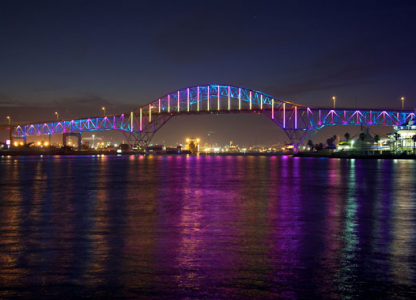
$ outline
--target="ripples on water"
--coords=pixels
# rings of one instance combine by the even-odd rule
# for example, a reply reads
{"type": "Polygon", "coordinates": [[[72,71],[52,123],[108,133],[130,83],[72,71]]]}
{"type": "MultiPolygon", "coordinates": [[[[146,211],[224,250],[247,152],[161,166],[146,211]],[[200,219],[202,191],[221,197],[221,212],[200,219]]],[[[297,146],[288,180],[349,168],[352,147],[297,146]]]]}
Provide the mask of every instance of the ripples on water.
{"type": "Polygon", "coordinates": [[[351,160],[281,157],[229,156],[222,157],[128,156],[115,157],[105,156],[46,156],[42,157],[0,157],[0,299],[103,298],[121,299],[148,298],[270,298],[322,298],[337,299],[368,298],[403,299],[415,297],[416,287],[416,208],[415,162],[411,160],[351,160]]]}

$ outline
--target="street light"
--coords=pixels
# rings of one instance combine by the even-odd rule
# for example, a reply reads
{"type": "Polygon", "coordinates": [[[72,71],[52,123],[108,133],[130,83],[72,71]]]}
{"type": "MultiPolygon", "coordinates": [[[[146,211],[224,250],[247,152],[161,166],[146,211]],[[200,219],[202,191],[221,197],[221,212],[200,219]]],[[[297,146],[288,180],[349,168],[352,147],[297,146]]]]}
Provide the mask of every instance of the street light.
{"type": "Polygon", "coordinates": [[[332,98],[334,106],[334,110],[335,108],[336,98],[334,95],[332,98]]]}
{"type": "Polygon", "coordinates": [[[106,112],[106,111],[105,107],[102,107],[103,113],[105,118],[106,112]]]}
{"type": "Polygon", "coordinates": [[[403,97],[401,97],[402,105],[402,110],[404,110],[404,102],[405,98],[403,97]]]}
{"type": "Polygon", "coordinates": [[[57,120],[58,122],[59,118],[59,114],[60,113],[56,112],[55,113],[57,120]]]}
{"type": "Polygon", "coordinates": [[[11,120],[10,116],[7,116],[7,118],[9,122],[9,127],[11,124],[11,120]]]}

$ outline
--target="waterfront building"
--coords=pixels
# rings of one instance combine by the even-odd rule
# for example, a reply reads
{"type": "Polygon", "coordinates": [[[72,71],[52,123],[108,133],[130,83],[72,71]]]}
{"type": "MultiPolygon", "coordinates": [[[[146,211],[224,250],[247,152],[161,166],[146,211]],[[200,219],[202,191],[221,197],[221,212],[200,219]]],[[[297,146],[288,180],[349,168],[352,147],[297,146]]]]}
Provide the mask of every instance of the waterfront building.
{"type": "Polygon", "coordinates": [[[413,120],[408,120],[407,122],[399,126],[393,126],[394,131],[389,136],[390,140],[391,150],[396,153],[415,153],[415,147],[416,137],[416,122],[413,120]]]}
{"type": "Polygon", "coordinates": [[[368,126],[365,130],[363,129],[359,135],[355,136],[356,138],[353,143],[354,143],[354,146],[355,150],[374,151],[375,145],[375,141],[374,137],[370,134],[369,130],[368,126]],[[364,134],[364,139],[362,140],[360,136],[361,136],[361,134],[364,134]]]}

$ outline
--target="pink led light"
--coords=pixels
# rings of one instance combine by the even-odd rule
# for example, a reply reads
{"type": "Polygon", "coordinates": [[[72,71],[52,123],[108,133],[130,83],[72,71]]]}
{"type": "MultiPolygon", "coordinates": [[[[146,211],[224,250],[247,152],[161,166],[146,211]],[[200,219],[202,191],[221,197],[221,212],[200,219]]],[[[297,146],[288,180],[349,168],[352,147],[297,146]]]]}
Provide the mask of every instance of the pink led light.
{"type": "Polygon", "coordinates": [[[217,97],[218,95],[217,102],[217,109],[220,110],[220,87],[218,84],[218,93],[217,97]]]}
{"type": "Polygon", "coordinates": [[[159,114],[161,111],[161,99],[158,100],[159,104],[159,114]]]}
{"type": "Polygon", "coordinates": [[[149,122],[151,122],[151,114],[152,104],[149,104],[149,122]]]}
{"type": "Polygon", "coordinates": [[[286,111],[285,107],[285,103],[283,103],[283,128],[286,128],[286,116],[285,109],[286,111]]]}
{"type": "Polygon", "coordinates": [[[231,99],[231,88],[232,87],[228,86],[228,110],[232,109],[231,108],[230,97],[231,99]]]}
{"type": "Polygon", "coordinates": [[[198,85],[197,90],[197,111],[199,111],[200,107],[199,109],[200,103],[200,88],[198,85]]]}
{"type": "Polygon", "coordinates": [[[190,92],[188,87],[187,89],[187,109],[188,113],[190,109],[190,92]]]}
{"type": "Polygon", "coordinates": [[[272,119],[274,119],[274,99],[272,99],[272,119]]]}
{"type": "Polygon", "coordinates": [[[178,105],[177,110],[179,113],[180,111],[180,93],[178,90],[177,95],[177,107],[178,105]]]}
{"type": "Polygon", "coordinates": [[[295,106],[295,129],[297,129],[297,106],[295,106]]]}
{"type": "Polygon", "coordinates": [[[250,91],[249,96],[249,107],[251,111],[252,108],[252,91],[250,91]]]}

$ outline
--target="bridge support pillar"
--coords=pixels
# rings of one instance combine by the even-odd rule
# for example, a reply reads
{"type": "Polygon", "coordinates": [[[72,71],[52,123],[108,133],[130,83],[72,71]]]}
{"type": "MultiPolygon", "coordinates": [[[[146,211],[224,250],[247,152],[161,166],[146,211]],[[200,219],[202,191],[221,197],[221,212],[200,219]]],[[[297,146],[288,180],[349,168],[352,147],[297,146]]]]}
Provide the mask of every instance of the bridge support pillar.
{"type": "Polygon", "coordinates": [[[82,142],[81,136],[81,132],[72,132],[68,133],[63,133],[63,146],[66,147],[67,145],[67,137],[69,136],[73,136],[77,137],[78,141],[78,151],[81,151],[81,140],[82,142]]]}
{"type": "Polygon", "coordinates": [[[134,132],[123,132],[124,135],[126,139],[127,143],[130,147],[131,151],[135,145],[138,145],[143,146],[140,139],[139,134],[138,134],[134,132]]]}
{"type": "Polygon", "coordinates": [[[291,142],[291,144],[295,147],[296,151],[299,151],[299,147],[306,141],[312,139],[312,137],[316,134],[317,130],[313,129],[308,129],[300,130],[302,129],[292,130],[288,130],[290,129],[286,130],[285,131],[291,142]]]}

